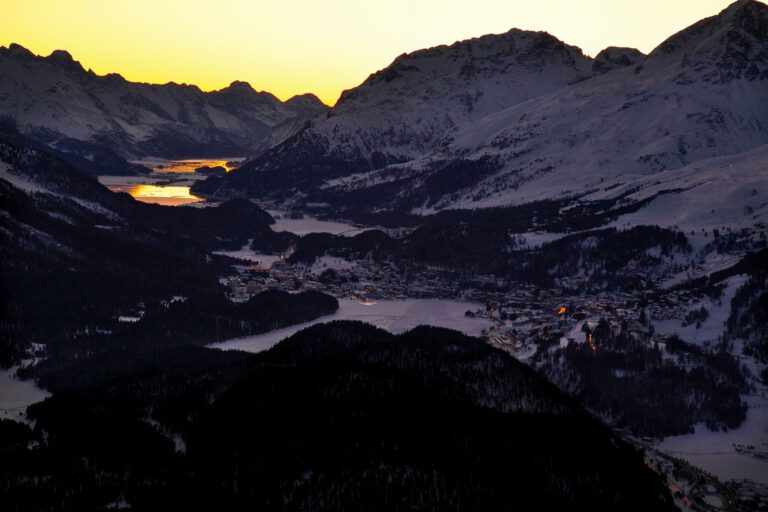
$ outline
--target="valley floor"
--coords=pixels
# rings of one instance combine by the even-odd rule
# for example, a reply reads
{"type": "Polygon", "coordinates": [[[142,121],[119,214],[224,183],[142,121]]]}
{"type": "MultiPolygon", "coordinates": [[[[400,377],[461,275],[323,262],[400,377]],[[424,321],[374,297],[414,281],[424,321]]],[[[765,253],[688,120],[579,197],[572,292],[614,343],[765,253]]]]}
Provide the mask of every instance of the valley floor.
{"type": "Polygon", "coordinates": [[[762,387],[756,393],[745,397],[749,407],[746,420],[738,428],[724,432],[714,432],[700,424],[695,426],[695,433],[679,436],[667,437],[657,445],[658,449],[673,456],[681,458],[702,469],[716,476],[723,481],[734,480],[753,480],[768,486],[768,388],[762,387]]]}

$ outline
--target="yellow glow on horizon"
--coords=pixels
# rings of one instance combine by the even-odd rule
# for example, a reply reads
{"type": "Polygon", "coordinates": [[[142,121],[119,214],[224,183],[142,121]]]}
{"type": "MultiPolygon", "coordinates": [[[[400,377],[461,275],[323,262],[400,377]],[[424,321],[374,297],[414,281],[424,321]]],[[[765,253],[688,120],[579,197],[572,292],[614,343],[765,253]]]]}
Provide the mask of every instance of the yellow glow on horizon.
{"type": "MultiPolygon", "coordinates": [[[[223,167],[228,172],[237,167],[228,165],[229,160],[191,159],[182,160],[168,161],[164,161],[160,164],[148,164],[154,172],[177,173],[194,173],[198,168],[203,166],[214,167],[223,167]]],[[[141,161],[136,163],[142,163],[141,161]]]]}
{"type": "Polygon", "coordinates": [[[229,0],[2,0],[0,7],[0,46],[16,42],[38,54],[47,55],[55,49],[67,49],[86,69],[91,68],[98,74],[119,73],[129,80],[156,83],[174,82],[195,84],[204,90],[220,89],[235,80],[249,81],[255,89],[269,91],[284,100],[296,94],[311,92],[332,105],[342,90],[358,85],[371,73],[388,65],[398,54],[489,33],[501,33],[513,28],[544,30],[592,55],[607,46],[633,46],[647,53],[669,36],[704,17],[714,15],[731,3],[727,0],[485,0],[390,0],[384,3],[370,0],[295,0],[291,1],[229,0]]]}

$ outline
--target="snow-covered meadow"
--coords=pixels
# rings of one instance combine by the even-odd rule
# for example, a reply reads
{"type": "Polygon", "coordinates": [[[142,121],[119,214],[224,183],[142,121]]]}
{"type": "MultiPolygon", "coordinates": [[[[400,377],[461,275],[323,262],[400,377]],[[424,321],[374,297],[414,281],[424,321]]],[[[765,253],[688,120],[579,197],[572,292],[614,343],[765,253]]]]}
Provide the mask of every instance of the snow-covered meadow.
{"type": "Polygon", "coordinates": [[[336,235],[353,236],[371,228],[363,228],[342,222],[322,220],[306,215],[302,218],[296,219],[289,218],[284,211],[266,210],[276,219],[276,223],[272,227],[273,231],[280,232],[289,232],[298,235],[305,235],[311,233],[328,233],[336,235]]]}
{"type": "Polygon", "coordinates": [[[690,306],[690,311],[702,307],[708,311],[708,316],[697,328],[696,321],[684,326],[682,319],[660,320],[653,320],[654,329],[657,333],[671,335],[676,334],[685,341],[701,346],[708,344],[714,346],[725,331],[727,321],[731,311],[731,302],[737,291],[747,280],[747,276],[737,275],[722,282],[725,286],[721,297],[717,299],[704,298],[699,302],[690,306]]]}
{"type": "Polygon", "coordinates": [[[263,254],[255,251],[250,247],[251,239],[244,246],[237,250],[226,250],[214,251],[213,254],[226,256],[254,263],[266,267],[271,267],[273,263],[282,259],[282,256],[278,255],[273,255],[263,254]]]}
{"type": "Polygon", "coordinates": [[[657,447],[661,451],[682,459],[709,472],[723,481],[738,479],[747,479],[768,485],[768,424],[768,395],[764,388],[759,395],[751,395],[745,398],[749,406],[746,419],[739,428],[725,432],[712,432],[703,424],[695,425],[695,433],[665,438],[657,447]],[[735,449],[737,445],[747,447],[741,453],[735,449]]]}

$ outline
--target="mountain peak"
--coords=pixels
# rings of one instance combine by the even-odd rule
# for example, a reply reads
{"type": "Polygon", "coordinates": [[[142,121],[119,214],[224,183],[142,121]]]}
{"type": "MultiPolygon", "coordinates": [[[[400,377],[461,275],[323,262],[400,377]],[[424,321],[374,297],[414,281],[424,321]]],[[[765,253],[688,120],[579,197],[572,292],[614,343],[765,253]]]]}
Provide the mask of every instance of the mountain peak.
{"type": "Polygon", "coordinates": [[[251,91],[256,92],[253,88],[249,82],[245,81],[236,80],[231,82],[229,86],[225,89],[235,90],[239,90],[251,92],[251,91]]]}
{"type": "Polygon", "coordinates": [[[716,15],[702,20],[670,37],[652,52],[649,57],[652,61],[671,63],[684,69],[677,78],[678,83],[689,83],[700,80],[706,82],[726,82],[737,79],[758,80],[768,80],[768,5],[754,0],[739,0],[716,15]]]}
{"type": "Polygon", "coordinates": [[[768,5],[760,1],[756,0],[736,0],[722,11],[721,14],[739,12],[743,11],[756,13],[755,9],[762,10],[768,9],[768,5]]]}
{"type": "Polygon", "coordinates": [[[62,68],[71,71],[85,72],[85,71],[80,62],[76,61],[68,51],[64,50],[55,50],[45,59],[56,64],[62,68]]]}
{"type": "Polygon", "coordinates": [[[285,105],[294,111],[298,115],[305,117],[310,117],[327,111],[329,107],[323,103],[318,97],[310,93],[295,95],[284,102],[285,105]]]}
{"type": "Polygon", "coordinates": [[[290,104],[305,104],[324,105],[320,99],[315,95],[311,93],[296,94],[284,102],[290,104]]]}
{"type": "Polygon", "coordinates": [[[16,43],[11,43],[7,48],[3,47],[0,47],[0,52],[11,57],[16,58],[33,58],[34,54],[29,50],[22,46],[16,43]]]}
{"type": "MultiPolygon", "coordinates": [[[[546,31],[531,31],[513,28],[504,33],[498,34],[489,34],[455,42],[449,46],[443,45],[402,54],[394,60],[393,65],[399,62],[434,57],[442,57],[448,54],[466,55],[472,58],[501,58],[508,59],[516,57],[519,64],[533,64],[542,59],[552,64],[552,59],[547,57],[556,53],[563,55],[572,53],[583,56],[581,49],[567,44],[546,31]]],[[[572,60],[572,56],[568,55],[567,60],[572,60]]]]}
{"type": "Polygon", "coordinates": [[[265,100],[276,105],[279,101],[272,93],[264,91],[258,91],[253,88],[250,83],[245,81],[235,80],[228,86],[212,93],[217,96],[223,97],[236,98],[239,100],[249,100],[257,99],[259,102],[265,100]]]}
{"type": "Polygon", "coordinates": [[[768,21],[768,5],[756,0],[738,0],[722,11],[715,19],[719,19],[724,24],[728,24],[735,29],[741,30],[752,36],[765,40],[768,33],[768,27],[765,26],[768,21]]]}
{"type": "MultiPolygon", "coordinates": [[[[490,34],[455,42],[450,45],[441,45],[400,55],[389,66],[372,74],[358,87],[343,91],[334,108],[346,108],[365,99],[382,98],[382,91],[388,90],[389,98],[381,100],[390,111],[393,97],[399,95],[399,102],[408,94],[403,91],[412,87],[418,88],[421,95],[434,96],[430,91],[442,89],[441,94],[461,104],[463,109],[476,115],[488,112],[510,102],[506,100],[496,100],[479,93],[482,88],[500,80],[512,86],[519,84],[518,73],[557,76],[553,81],[560,83],[566,75],[565,82],[587,77],[590,73],[591,61],[579,48],[567,44],[546,32],[527,31],[519,29],[512,29],[502,34],[490,34]],[[455,88],[474,84],[469,96],[458,97],[455,93],[455,88]],[[487,104],[486,108],[476,109],[478,101],[487,104]]],[[[529,94],[514,94],[517,100],[529,94]]]]}
{"type": "Polygon", "coordinates": [[[603,74],[619,68],[622,68],[636,64],[644,60],[646,55],[634,48],[616,47],[608,47],[600,52],[594,59],[592,69],[597,74],[603,74]]]}

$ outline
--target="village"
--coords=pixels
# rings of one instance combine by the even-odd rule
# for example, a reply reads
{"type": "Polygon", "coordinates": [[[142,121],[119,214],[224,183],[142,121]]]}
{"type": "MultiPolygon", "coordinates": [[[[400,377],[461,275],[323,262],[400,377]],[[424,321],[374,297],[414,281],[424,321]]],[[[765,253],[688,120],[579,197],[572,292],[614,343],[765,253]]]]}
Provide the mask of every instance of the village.
{"type": "Polygon", "coordinates": [[[598,295],[575,295],[568,292],[580,284],[569,278],[563,279],[561,288],[545,289],[530,285],[516,284],[505,289],[495,276],[476,276],[459,278],[453,273],[442,268],[426,267],[405,277],[391,262],[366,259],[351,261],[342,257],[324,256],[311,265],[289,263],[286,258],[254,254],[249,264],[236,265],[237,274],[222,279],[231,300],[241,302],[265,290],[281,290],[291,292],[318,290],[338,298],[357,300],[362,302],[413,299],[439,299],[460,300],[477,305],[465,313],[467,317],[488,319],[490,325],[482,334],[486,341],[524,361],[533,356],[538,348],[536,340],[558,338],[561,347],[574,343],[590,343],[593,350],[599,350],[588,334],[602,318],[609,323],[613,335],[625,332],[647,341],[649,346],[664,347],[669,338],[669,334],[654,332],[650,319],[661,321],[685,318],[691,308],[701,297],[688,290],[667,291],[661,304],[648,299],[647,294],[611,291],[598,295]]]}

